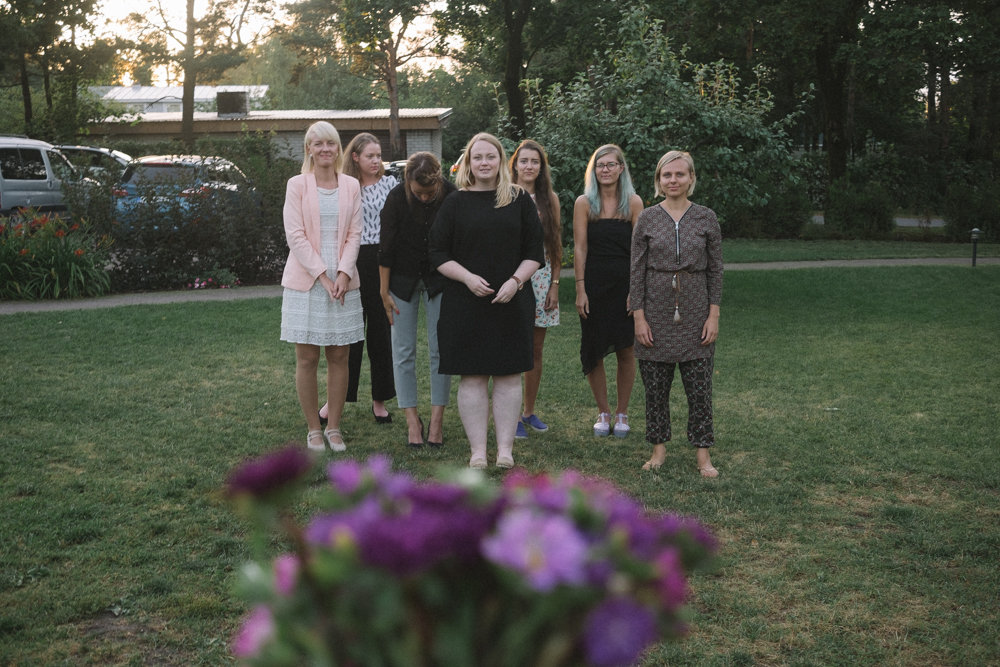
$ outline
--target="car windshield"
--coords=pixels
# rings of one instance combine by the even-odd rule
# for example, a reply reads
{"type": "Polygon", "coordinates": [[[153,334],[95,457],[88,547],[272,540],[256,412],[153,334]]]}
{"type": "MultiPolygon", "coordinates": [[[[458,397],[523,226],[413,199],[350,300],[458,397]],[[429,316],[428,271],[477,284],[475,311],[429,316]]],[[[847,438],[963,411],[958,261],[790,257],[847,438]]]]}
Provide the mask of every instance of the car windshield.
{"type": "Polygon", "coordinates": [[[240,171],[233,165],[224,163],[212,163],[205,165],[206,179],[212,181],[241,185],[245,184],[246,179],[240,171]]]}
{"type": "Polygon", "coordinates": [[[196,170],[194,166],[164,164],[145,164],[131,166],[125,175],[124,182],[136,185],[187,185],[193,183],[196,178],[196,170]]]}

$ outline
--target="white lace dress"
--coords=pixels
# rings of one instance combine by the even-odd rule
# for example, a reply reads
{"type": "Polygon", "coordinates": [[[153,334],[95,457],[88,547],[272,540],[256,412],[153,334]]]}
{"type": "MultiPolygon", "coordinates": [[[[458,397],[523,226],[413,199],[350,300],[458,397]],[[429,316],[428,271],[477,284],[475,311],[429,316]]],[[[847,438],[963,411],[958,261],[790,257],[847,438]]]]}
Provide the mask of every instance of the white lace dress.
{"type": "MultiPolygon", "coordinates": [[[[364,326],[360,290],[354,289],[347,292],[344,304],[331,300],[327,292],[317,279],[309,291],[302,291],[285,288],[283,294],[281,328],[281,341],[322,346],[341,346],[350,344],[364,339],[364,326]]],[[[327,275],[334,281],[337,275],[339,207],[338,190],[318,188],[321,229],[321,252],[327,267],[327,275]]]]}

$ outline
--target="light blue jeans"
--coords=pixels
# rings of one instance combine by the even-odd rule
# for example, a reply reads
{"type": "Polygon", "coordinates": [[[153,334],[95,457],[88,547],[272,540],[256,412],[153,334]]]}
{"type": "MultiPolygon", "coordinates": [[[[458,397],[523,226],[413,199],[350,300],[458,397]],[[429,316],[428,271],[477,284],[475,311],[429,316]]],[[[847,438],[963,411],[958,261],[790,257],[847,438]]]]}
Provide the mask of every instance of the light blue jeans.
{"type": "Polygon", "coordinates": [[[441,292],[432,298],[428,298],[424,284],[419,282],[410,300],[405,301],[393,295],[399,313],[394,315],[394,321],[391,327],[391,337],[394,381],[398,407],[405,408],[418,407],[417,392],[416,363],[417,351],[417,328],[420,302],[425,303],[425,310],[430,368],[431,405],[448,405],[450,398],[451,376],[438,374],[440,356],[438,343],[437,328],[442,297],[441,292]]]}

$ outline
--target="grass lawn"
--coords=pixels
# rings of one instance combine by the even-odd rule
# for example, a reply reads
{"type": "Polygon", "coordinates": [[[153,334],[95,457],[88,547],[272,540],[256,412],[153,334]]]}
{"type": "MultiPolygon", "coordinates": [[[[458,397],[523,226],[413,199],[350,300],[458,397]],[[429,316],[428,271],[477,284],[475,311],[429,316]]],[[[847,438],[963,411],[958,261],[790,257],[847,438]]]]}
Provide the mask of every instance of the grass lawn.
{"type": "MultiPolygon", "coordinates": [[[[632,401],[633,434],[627,439],[595,439],[589,431],[596,411],[578,361],[579,331],[570,288],[563,288],[563,325],[549,332],[539,414],[552,428],[514,446],[517,463],[537,471],[571,468],[605,476],[655,510],[695,514],[715,531],[722,545],[717,569],[693,579],[691,633],[685,641],[654,648],[645,665],[975,665],[1000,663],[1000,455],[996,449],[1000,403],[1000,265],[729,272],[726,277],[716,369],[716,481],[699,478],[683,432],[687,412],[679,382],[675,382],[675,442],[658,474],[639,470],[650,450],[643,440],[643,390],[637,379],[632,401]]],[[[1,316],[5,344],[0,355],[0,665],[211,665],[229,662],[227,644],[245,609],[231,588],[248,551],[247,529],[219,494],[228,469],[244,459],[306,436],[294,392],[292,347],[277,341],[280,311],[278,298],[1,316]]],[[[348,407],[343,425],[350,457],[389,452],[396,466],[426,478],[442,464],[464,465],[469,449],[454,406],[447,411],[444,449],[409,451],[401,412],[390,426],[376,426],[364,401],[348,407]]],[[[728,262],[741,260],[736,240],[725,247],[728,262]]]]}

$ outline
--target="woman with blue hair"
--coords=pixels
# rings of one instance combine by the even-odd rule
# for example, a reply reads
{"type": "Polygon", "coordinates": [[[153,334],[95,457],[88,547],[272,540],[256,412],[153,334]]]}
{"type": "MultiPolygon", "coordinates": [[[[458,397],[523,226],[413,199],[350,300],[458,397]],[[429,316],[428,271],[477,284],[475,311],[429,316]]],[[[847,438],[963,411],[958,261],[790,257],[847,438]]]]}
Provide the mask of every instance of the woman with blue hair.
{"type": "Polygon", "coordinates": [[[633,227],[643,207],[642,200],[635,192],[623,152],[617,145],[608,144],[598,148],[589,159],[585,174],[585,192],[575,201],[573,217],[574,243],[574,270],[576,282],[576,306],[581,322],[581,365],[596,401],[599,414],[593,429],[595,436],[625,437],[629,433],[628,406],[636,373],[636,365],[633,353],[634,329],[628,303],[631,238],[633,227]],[[607,392],[607,379],[603,358],[613,351],[617,358],[617,399],[613,424],[607,392]]]}

